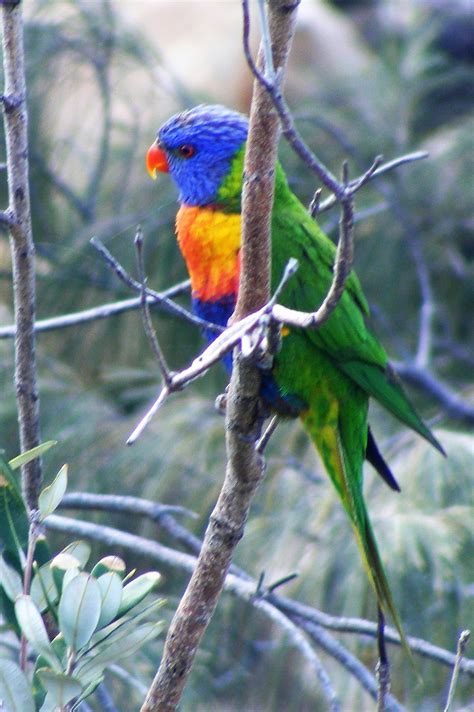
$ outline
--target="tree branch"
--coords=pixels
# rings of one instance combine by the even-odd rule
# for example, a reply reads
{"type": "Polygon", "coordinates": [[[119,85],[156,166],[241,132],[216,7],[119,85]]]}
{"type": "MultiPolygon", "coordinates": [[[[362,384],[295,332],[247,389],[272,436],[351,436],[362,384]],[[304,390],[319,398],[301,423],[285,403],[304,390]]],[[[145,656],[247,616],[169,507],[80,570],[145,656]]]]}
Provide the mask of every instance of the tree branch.
{"type": "MultiPolygon", "coordinates": [[[[28,176],[28,151],[26,89],[23,40],[22,3],[2,3],[1,10],[3,29],[3,57],[5,80],[5,89],[2,97],[6,143],[9,207],[7,214],[11,216],[10,239],[13,267],[13,285],[16,332],[15,345],[15,380],[21,451],[26,451],[40,444],[39,402],[34,325],[36,307],[34,245],[32,233],[28,176]]],[[[29,509],[35,509],[42,480],[41,459],[36,459],[22,467],[22,488],[29,509]]]]}

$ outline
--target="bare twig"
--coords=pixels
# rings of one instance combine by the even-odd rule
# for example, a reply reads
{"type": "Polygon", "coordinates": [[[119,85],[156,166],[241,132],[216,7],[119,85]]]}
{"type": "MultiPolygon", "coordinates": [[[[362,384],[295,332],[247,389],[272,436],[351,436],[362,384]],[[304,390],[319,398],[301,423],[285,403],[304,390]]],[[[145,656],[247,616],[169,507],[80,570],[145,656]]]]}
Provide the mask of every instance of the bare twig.
{"type": "MultiPolygon", "coordinates": [[[[300,618],[296,615],[288,614],[292,621],[308,634],[315,644],[343,666],[360,684],[374,700],[377,700],[378,690],[378,684],[376,679],[362,663],[344,646],[340,643],[329,633],[321,627],[305,619],[300,618]]],[[[385,700],[386,708],[386,712],[404,712],[404,708],[399,703],[391,694],[387,694],[385,700]]]]}
{"type": "MultiPolygon", "coordinates": [[[[73,313],[36,321],[34,327],[36,334],[71,327],[107,318],[140,308],[142,299],[138,297],[110,303],[73,313]]],[[[170,298],[188,289],[190,280],[186,280],[181,283],[161,293],[156,293],[157,297],[147,295],[147,300],[150,306],[156,306],[174,314],[174,306],[177,306],[176,315],[188,321],[188,312],[183,315],[180,307],[172,302],[170,298]]],[[[14,338],[16,333],[15,325],[0,327],[0,340],[14,338]]],[[[195,322],[189,319],[193,323],[195,322]]]]}
{"type": "Polygon", "coordinates": [[[274,415],[270,421],[270,422],[260,438],[259,439],[256,444],[256,450],[262,455],[271,437],[275,431],[278,425],[279,421],[279,415],[274,415]]]}
{"type": "MultiPolygon", "coordinates": [[[[383,164],[374,170],[365,182],[368,182],[403,165],[407,164],[427,158],[429,154],[423,151],[419,151],[404,155],[393,160],[383,164]]],[[[337,197],[333,194],[323,201],[318,207],[316,214],[320,214],[328,210],[338,203],[337,197]]],[[[356,187],[360,179],[356,179],[349,182],[349,187],[351,190],[356,187]]]]}
{"type": "MultiPolygon", "coordinates": [[[[66,493],[61,502],[60,509],[73,509],[128,513],[149,518],[165,531],[176,541],[185,546],[187,550],[197,555],[200,551],[202,546],[202,540],[195,536],[185,527],[175,520],[174,514],[184,515],[189,517],[196,518],[197,514],[183,507],[158,503],[137,497],[120,495],[105,495],[81,492],[83,493],[66,493]]],[[[245,580],[253,580],[246,572],[232,564],[230,571],[245,580]]]]}
{"type": "Polygon", "coordinates": [[[0,228],[6,229],[10,229],[11,227],[14,223],[14,218],[11,214],[9,209],[8,209],[4,211],[0,211],[0,228]]]}
{"type": "MultiPolygon", "coordinates": [[[[28,176],[28,148],[26,90],[23,41],[23,27],[21,3],[2,3],[1,10],[3,29],[3,57],[5,81],[5,90],[2,98],[4,114],[9,200],[8,214],[13,219],[9,226],[13,268],[13,283],[16,332],[15,345],[15,379],[21,451],[26,451],[40,444],[39,403],[34,325],[36,311],[34,245],[32,233],[28,176]]],[[[24,496],[30,509],[35,509],[42,480],[41,459],[36,459],[22,467],[22,483],[24,496]]]]}
{"type": "Polygon", "coordinates": [[[263,611],[268,617],[279,625],[288,635],[289,639],[293,646],[300,650],[303,654],[304,658],[314,671],[320,683],[320,687],[328,704],[328,707],[331,712],[341,712],[341,705],[328,674],[315,651],[308,641],[303,633],[290,619],[285,616],[277,609],[270,605],[264,600],[257,598],[253,603],[254,607],[263,611]]]}
{"type": "Polygon", "coordinates": [[[146,290],[146,280],[143,256],[143,233],[140,226],[138,226],[136,232],[134,243],[136,248],[139,279],[141,286],[141,310],[144,329],[160,369],[164,381],[167,387],[170,385],[172,377],[152,324],[146,290]]]}
{"type": "MultiPolygon", "coordinates": [[[[376,638],[378,630],[377,624],[358,618],[335,617],[301,603],[273,596],[273,594],[266,594],[265,597],[272,601],[277,606],[291,615],[297,615],[306,620],[327,629],[344,633],[362,635],[376,638]]],[[[434,660],[448,667],[453,667],[455,660],[455,655],[451,652],[438,647],[422,639],[409,636],[408,641],[410,649],[421,656],[434,660]]],[[[385,640],[396,645],[401,645],[400,636],[393,628],[385,627],[385,640]]],[[[461,665],[461,670],[474,678],[474,660],[462,660],[461,665]]]]}
{"type": "MultiPolygon", "coordinates": [[[[142,293],[142,287],[140,283],[129,276],[127,272],[113,256],[107,248],[94,236],[90,241],[91,245],[97,250],[122,282],[132,289],[140,294],[142,293]]],[[[146,287],[146,295],[155,298],[157,302],[162,303],[170,311],[205,329],[210,330],[216,333],[221,333],[224,329],[217,325],[198,318],[183,308],[163,297],[158,293],[146,287]]]]}
{"type": "Polygon", "coordinates": [[[462,658],[463,658],[470,636],[470,630],[463,630],[460,635],[458,640],[455,664],[453,670],[448,695],[446,705],[443,712],[448,712],[454,699],[459,672],[462,658]]]}

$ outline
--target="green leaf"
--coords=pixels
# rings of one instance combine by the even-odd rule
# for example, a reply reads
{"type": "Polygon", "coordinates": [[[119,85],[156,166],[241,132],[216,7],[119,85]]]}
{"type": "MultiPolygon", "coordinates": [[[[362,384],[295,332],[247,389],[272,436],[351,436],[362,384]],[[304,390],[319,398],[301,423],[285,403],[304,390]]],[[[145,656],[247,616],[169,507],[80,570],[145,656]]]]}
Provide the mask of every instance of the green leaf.
{"type": "Polygon", "coordinates": [[[45,712],[51,710],[62,709],[72,700],[81,694],[83,687],[79,681],[74,677],[63,673],[56,673],[48,669],[39,669],[37,674],[47,693],[41,710],[45,712]]]}
{"type": "Polygon", "coordinates": [[[85,685],[91,683],[108,665],[132,654],[142,647],[145,643],[157,636],[163,628],[163,621],[154,623],[146,623],[139,626],[127,634],[116,640],[111,645],[108,639],[100,644],[95,655],[89,655],[84,658],[83,663],[78,665],[75,671],[75,676],[85,685]]]}
{"type": "Polygon", "coordinates": [[[125,563],[119,556],[110,555],[103,558],[96,563],[91,572],[93,576],[97,578],[106,573],[111,572],[115,572],[123,579],[126,569],[125,563]]]}
{"type": "Polygon", "coordinates": [[[15,470],[37,458],[41,457],[43,454],[53,446],[57,444],[57,441],[52,440],[41,444],[17,456],[9,461],[9,465],[12,470],[15,470]]]}
{"type": "Polygon", "coordinates": [[[138,577],[126,585],[123,590],[122,599],[118,614],[122,615],[142,601],[157,585],[161,578],[161,575],[155,571],[150,571],[138,577]]]}
{"type": "Polygon", "coordinates": [[[15,600],[15,611],[18,623],[23,633],[35,651],[45,657],[51,666],[57,670],[60,670],[60,664],[52,648],[40,613],[30,596],[22,594],[15,600]]]}
{"type": "Polygon", "coordinates": [[[57,587],[60,592],[64,586],[64,581],[66,578],[66,584],[71,580],[71,576],[67,577],[70,571],[74,572],[73,577],[79,572],[80,566],[79,560],[71,554],[61,552],[54,557],[50,563],[50,567],[57,587]]]}
{"type": "Polygon", "coordinates": [[[15,601],[17,596],[22,593],[23,587],[22,579],[18,572],[4,560],[3,555],[0,558],[0,584],[3,588],[6,594],[11,601],[15,601]]]}
{"type": "Polygon", "coordinates": [[[87,573],[80,573],[63,588],[58,610],[59,620],[59,626],[69,646],[76,652],[88,643],[97,626],[101,610],[101,591],[96,579],[87,573]]]}
{"type": "Polygon", "coordinates": [[[48,608],[48,604],[55,604],[59,597],[58,590],[55,581],[49,562],[40,567],[36,572],[32,580],[30,591],[30,595],[37,607],[42,612],[48,608]]]}
{"type": "Polygon", "coordinates": [[[86,541],[82,540],[76,540],[64,548],[61,553],[65,554],[69,554],[75,557],[79,561],[80,569],[84,568],[88,561],[91,553],[91,547],[86,541]]]}
{"type": "Polygon", "coordinates": [[[50,514],[54,512],[59,505],[67,489],[68,478],[67,474],[69,470],[66,463],[59,471],[53,482],[42,490],[39,496],[38,505],[41,522],[50,514]]]}
{"type": "Polygon", "coordinates": [[[29,520],[27,512],[16,477],[6,460],[0,454],[0,546],[18,558],[20,562],[24,559],[23,550],[27,546],[29,530],[29,520]]]}
{"type": "Polygon", "coordinates": [[[77,567],[75,568],[71,568],[67,570],[66,571],[64,575],[62,586],[62,590],[63,589],[77,576],[81,573],[79,568],[77,567]]]}
{"type": "Polygon", "coordinates": [[[101,595],[101,611],[97,627],[101,628],[111,622],[117,615],[122,599],[122,582],[120,576],[112,571],[101,576],[97,580],[101,595]]]}
{"type": "Polygon", "coordinates": [[[84,688],[81,694],[75,702],[72,708],[71,712],[79,708],[80,703],[84,700],[96,690],[99,685],[103,682],[105,676],[101,675],[99,677],[95,678],[92,682],[85,687],[84,688]]]}
{"type": "Polygon", "coordinates": [[[105,627],[99,630],[93,635],[87,654],[99,647],[102,642],[107,641],[107,645],[113,645],[115,641],[128,634],[137,627],[138,623],[146,617],[155,615],[159,608],[163,606],[166,600],[162,599],[153,601],[153,602],[141,610],[128,616],[117,619],[105,627]]]}
{"type": "Polygon", "coordinates": [[[0,658],[0,701],[2,712],[35,712],[35,707],[29,683],[24,673],[15,662],[4,658],[0,658]]]}

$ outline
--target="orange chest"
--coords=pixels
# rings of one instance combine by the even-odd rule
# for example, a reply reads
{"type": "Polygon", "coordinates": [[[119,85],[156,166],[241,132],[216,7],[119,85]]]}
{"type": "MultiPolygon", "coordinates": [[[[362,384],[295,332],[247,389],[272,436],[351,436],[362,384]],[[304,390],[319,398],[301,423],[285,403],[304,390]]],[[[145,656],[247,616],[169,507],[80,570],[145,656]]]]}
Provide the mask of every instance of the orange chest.
{"type": "Polygon", "coordinates": [[[181,206],[176,217],[176,230],[179,245],[187,266],[191,281],[193,296],[203,301],[216,301],[224,296],[237,294],[239,274],[240,228],[240,215],[224,213],[208,208],[181,206]]]}

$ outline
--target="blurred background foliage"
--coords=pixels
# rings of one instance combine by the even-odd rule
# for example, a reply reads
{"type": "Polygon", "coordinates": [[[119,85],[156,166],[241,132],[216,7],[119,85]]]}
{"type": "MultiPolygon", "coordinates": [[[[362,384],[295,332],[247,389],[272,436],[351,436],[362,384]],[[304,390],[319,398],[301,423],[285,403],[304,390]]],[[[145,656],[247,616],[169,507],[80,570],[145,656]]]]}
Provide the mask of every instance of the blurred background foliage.
{"type": "MultiPolygon", "coordinates": [[[[417,354],[423,298],[429,297],[431,350],[424,364],[464,402],[473,402],[474,268],[472,201],[473,173],[473,19],[466,2],[363,0],[303,1],[287,85],[288,96],[304,137],[334,172],[347,157],[355,177],[381,152],[387,160],[412,150],[428,149],[431,158],[384,177],[358,195],[356,267],[372,308],[373,325],[394,360],[410,364],[417,354]]],[[[137,3],[130,0],[32,0],[25,8],[33,222],[37,249],[38,317],[54,316],[131,296],[88,243],[97,235],[131,273],[135,273],[133,239],[136,223],[142,224],[146,238],[146,264],[150,287],[160,290],[186,277],[172,232],[177,197],[167,177],[152,185],[144,170],[144,154],[162,121],[175,111],[199,102],[225,102],[246,112],[252,86],[240,50],[240,6],[237,0],[137,3]]],[[[218,492],[224,468],[223,420],[214,410],[213,400],[226,384],[219,368],[169,402],[137,445],[127,450],[124,440],[158,389],[159,376],[137,312],[38,336],[38,349],[43,439],[56,438],[60,444],[45,459],[47,477],[67,460],[73,490],[133,494],[187,507],[199,516],[186,522],[200,536],[218,492]]],[[[445,460],[374,407],[374,429],[403,489],[400,497],[389,492],[368,467],[366,489],[374,523],[406,631],[454,650],[459,629],[472,624],[473,484],[474,439],[468,422],[448,413],[430,392],[412,388],[411,395],[425,417],[431,419],[450,457],[445,460]]],[[[283,424],[268,447],[268,476],[256,499],[244,539],[238,549],[237,562],[256,578],[264,569],[268,583],[297,569],[301,575],[283,592],[335,615],[376,615],[347,520],[298,424],[283,424]]],[[[183,702],[182,710],[314,710],[318,699],[317,684],[282,634],[248,606],[224,596],[207,634],[183,702]]],[[[412,710],[440,709],[450,680],[448,670],[428,661],[418,662],[423,687],[394,651],[393,691],[412,710]]],[[[10,458],[18,452],[11,341],[0,341],[0,441],[10,458]]],[[[200,336],[193,327],[156,311],[156,328],[172,368],[184,367],[200,347],[200,336]]],[[[347,710],[369,709],[368,699],[336,664],[322,655],[347,710]]],[[[280,154],[296,192],[308,203],[316,187],[314,179],[284,144],[280,154]]],[[[0,235],[0,321],[11,323],[12,291],[7,237],[0,235]]],[[[158,653],[155,642],[126,665],[145,686],[150,681],[158,653]]],[[[151,524],[117,515],[87,514],[88,518],[154,537],[158,532],[151,524]]],[[[136,709],[142,696],[123,681],[109,677],[109,687],[120,710],[136,709]]],[[[181,574],[164,570],[169,616],[185,583],[181,574]]],[[[374,647],[347,638],[343,640],[373,665],[374,647]]],[[[335,211],[320,216],[323,227],[335,238],[338,217],[335,211]]],[[[457,700],[469,700],[467,681],[461,679],[457,700]]],[[[124,552],[118,552],[137,568],[149,566],[124,552]]],[[[1,181],[2,205],[6,205],[6,181],[1,181]]],[[[173,544],[160,530],[160,540],[173,544]]]]}

